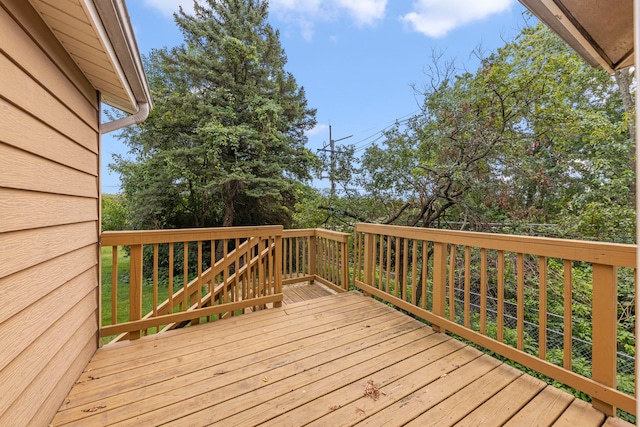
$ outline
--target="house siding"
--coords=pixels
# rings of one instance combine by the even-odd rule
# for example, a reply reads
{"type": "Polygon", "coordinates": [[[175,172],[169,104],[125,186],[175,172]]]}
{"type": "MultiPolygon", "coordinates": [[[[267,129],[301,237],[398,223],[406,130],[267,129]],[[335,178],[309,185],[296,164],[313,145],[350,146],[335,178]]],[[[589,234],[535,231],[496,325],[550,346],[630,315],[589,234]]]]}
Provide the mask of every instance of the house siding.
{"type": "Polygon", "coordinates": [[[97,348],[98,344],[99,253],[99,107],[98,94],[28,2],[23,0],[0,0],[0,385],[0,425],[47,425],[97,348]]]}

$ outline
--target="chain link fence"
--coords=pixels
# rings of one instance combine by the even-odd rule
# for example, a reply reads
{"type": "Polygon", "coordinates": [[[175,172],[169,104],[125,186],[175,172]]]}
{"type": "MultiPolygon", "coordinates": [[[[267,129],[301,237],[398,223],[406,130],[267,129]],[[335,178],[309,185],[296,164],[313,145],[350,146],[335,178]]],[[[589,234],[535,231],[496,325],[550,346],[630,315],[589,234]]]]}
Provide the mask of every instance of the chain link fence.
{"type": "MultiPolygon", "coordinates": [[[[561,366],[563,361],[565,335],[562,326],[564,322],[564,317],[554,313],[547,312],[546,344],[547,360],[561,366]]],[[[591,342],[580,337],[572,336],[572,370],[587,377],[591,377],[591,366],[593,347],[591,342]]],[[[633,395],[633,385],[635,377],[635,356],[623,352],[617,351],[617,359],[618,389],[633,395]]],[[[504,315],[505,341],[515,346],[515,341],[510,343],[508,331],[516,332],[517,328],[517,303],[504,300],[504,315]]],[[[524,320],[525,352],[538,355],[539,324],[524,320]]],[[[471,291],[469,305],[471,324],[471,329],[478,330],[481,304],[479,293],[471,291]]],[[[486,304],[487,324],[495,326],[497,322],[498,312],[498,299],[487,295],[486,304]]],[[[454,293],[457,318],[458,323],[463,323],[464,289],[454,287],[454,293]]],[[[574,317],[571,321],[575,324],[584,319],[574,317]]],[[[534,310],[536,318],[538,310],[534,310]]]]}

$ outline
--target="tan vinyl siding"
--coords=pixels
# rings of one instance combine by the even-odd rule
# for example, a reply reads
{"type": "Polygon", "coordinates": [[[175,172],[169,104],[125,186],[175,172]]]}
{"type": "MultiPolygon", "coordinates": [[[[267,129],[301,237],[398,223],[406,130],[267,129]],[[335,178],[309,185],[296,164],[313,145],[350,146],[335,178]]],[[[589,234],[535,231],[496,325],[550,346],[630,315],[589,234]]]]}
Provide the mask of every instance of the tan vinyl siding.
{"type": "Polygon", "coordinates": [[[0,425],[47,425],[97,347],[99,276],[99,132],[99,106],[97,93],[26,0],[0,0],[0,186],[0,383],[3,389],[0,401],[0,425]]]}

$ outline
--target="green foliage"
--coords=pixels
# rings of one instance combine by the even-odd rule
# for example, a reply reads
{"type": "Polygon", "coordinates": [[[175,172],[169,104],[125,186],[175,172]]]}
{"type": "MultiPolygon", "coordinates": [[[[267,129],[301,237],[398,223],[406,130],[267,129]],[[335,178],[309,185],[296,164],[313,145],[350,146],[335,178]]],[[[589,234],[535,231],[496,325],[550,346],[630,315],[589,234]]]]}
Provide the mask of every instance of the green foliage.
{"type": "MultiPolygon", "coordinates": [[[[546,27],[539,25],[523,29],[519,36],[496,51],[480,57],[480,66],[475,72],[461,71],[436,56],[428,70],[428,83],[416,92],[423,100],[421,112],[389,129],[382,145],[372,145],[363,155],[360,168],[352,168],[356,174],[336,174],[335,179],[343,188],[344,197],[326,204],[337,221],[348,222],[365,214],[369,221],[414,226],[495,230],[493,224],[502,224],[500,231],[528,233],[536,229],[527,225],[548,224],[547,233],[559,237],[625,242],[632,242],[635,235],[635,162],[632,139],[629,132],[633,112],[625,110],[621,94],[629,94],[633,86],[619,86],[606,72],[592,68],[546,27]],[[353,200],[367,200],[369,209],[343,209],[344,204],[351,207],[353,200]],[[355,184],[365,191],[355,195],[347,190],[355,184]]],[[[354,162],[352,150],[337,156],[354,162]]]]}
{"type": "Polygon", "coordinates": [[[125,198],[121,195],[117,195],[103,194],[101,202],[102,206],[101,207],[102,216],[101,220],[102,224],[102,231],[125,230],[130,228],[128,218],[128,213],[125,198]]]}
{"type": "Polygon", "coordinates": [[[116,156],[114,169],[120,173],[135,228],[160,228],[277,223],[291,223],[296,181],[308,179],[318,160],[305,148],[306,138],[303,132],[315,126],[315,110],[307,107],[304,89],[298,86],[293,76],[284,70],[286,58],[279,42],[279,34],[267,22],[267,2],[260,0],[196,1],[193,16],[182,11],[174,18],[185,39],[181,46],[152,51],[145,63],[155,106],[145,123],[121,131],[120,137],[130,146],[133,160],[116,156]]]}

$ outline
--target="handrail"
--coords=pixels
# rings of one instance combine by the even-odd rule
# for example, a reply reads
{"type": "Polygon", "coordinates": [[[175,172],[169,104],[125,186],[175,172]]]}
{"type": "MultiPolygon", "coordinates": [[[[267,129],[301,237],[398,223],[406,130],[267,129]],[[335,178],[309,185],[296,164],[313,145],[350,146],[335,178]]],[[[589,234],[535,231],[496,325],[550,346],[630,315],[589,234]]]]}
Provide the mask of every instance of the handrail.
{"type": "Polygon", "coordinates": [[[590,395],[596,408],[609,415],[614,415],[616,407],[632,414],[636,413],[635,398],[618,390],[616,384],[617,312],[617,283],[621,268],[635,269],[636,246],[556,239],[364,224],[356,224],[354,284],[365,292],[378,297],[431,323],[437,332],[449,331],[525,366],[590,395]],[[594,346],[591,379],[572,372],[572,287],[576,279],[572,275],[574,264],[588,265],[587,270],[591,271],[592,301],[592,337],[594,346]],[[551,288],[563,297],[563,310],[565,334],[562,367],[547,360],[548,351],[547,328],[548,295],[551,288]],[[525,293],[536,294],[538,337],[529,336],[524,328],[525,310],[525,293]],[[510,345],[506,336],[511,329],[505,325],[504,303],[507,289],[517,302],[515,342],[510,345]],[[470,289],[480,294],[479,314],[470,311],[470,289]],[[498,301],[495,319],[490,317],[487,303],[490,292],[498,301]]]}
{"type": "MultiPolygon", "coordinates": [[[[102,246],[112,246],[113,267],[112,278],[111,324],[101,327],[101,337],[121,334],[114,340],[135,339],[153,328],[164,331],[192,322],[197,323],[200,319],[215,314],[222,318],[233,314],[234,310],[263,307],[270,302],[279,307],[282,300],[282,284],[306,281],[317,281],[338,292],[349,290],[348,250],[349,234],[326,230],[285,230],[280,226],[219,228],[136,231],[116,231],[104,232],[101,237],[102,246]],[[121,285],[129,287],[129,310],[128,321],[117,321],[115,315],[118,311],[116,296],[119,288],[117,270],[117,247],[128,247],[130,258],[129,282],[121,285]],[[177,245],[183,245],[183,271],[189,271],[196,265],[190,259],[188,243],[197,244],[197,274],[182,279],[182,284],[175,283],[176,255],[177,245]],[[223,254],[215,254],[213,262],[204,261],[203,242],[217,242],[210,245],[223,248],[223,254]],[[153,285],[151,307],[145,314],[142,309],[144,281],[153,285]],[[152,273],[143,278],[145,252],[153,251],[152,273]],[[163,281],[159,274],[161,264],[168,265],[167,278],[163,281]],[[161,259],[159,247],[164,245],[168,255],[161,259]],[[158,297],[163,286],[167,287],[166,299],[158,297]],[[230,251],[225,250],[231,243],[235,247],[230,251]]],[[[147,252],[147,270],[150,256],[147,252]]]]}
{"type": "Polygon", "coordinates": [[[277,267],[282,264],[282,237],[283,229],[280,225],[259,227],[210,228],[198,229],[104,232],[101,239],[102,246],[112,246],[112,301],[110,301],[111,325],[102,326],[99,333],[102,337],[120,334],[116,339],[136,339],[153,328],[166,330],[185,323],[198,323],[201,319],[212,320],[212,316],[225,317],[233,314],[238,310],[261,307],[272,302],[276,308],[282,303],[282,284],[281,269],[277,267]],[[118,290],[117,257],[118,247],[129,247],[130,268],[129,283],[123,285],[129,288],[128,322],[117,321],[118,306],[117,301],[118,290]],[[151,309],[143,316],[143,284],[145,280],[152,289],[151,309]],[[152,263],[147,259],[147,269],[152,266],[152,272],[144,276],[144,248],[153,258],[152,263]],[[182,266],[176,264],[177,244],[182,244],[182,266]],[[182,286],[176,284],[174,271],[182,267],[182,286]],[[167,299],[159,303],[159,289],[166,286],[167,299]],[[160,263],[166,266],[167,278],[160,278],[160,263]],[[195,258],[189,250],[190,244],[197,247],[195,258]],[[166,249],[162,260],[159,255],[161,246],[166,249]],[[209,254],[204,250],[203,245],[208,245],[209,254]]]}
{"type": "MultiPolygon", "coordinates": [[[[435,331],[453,333],[591,396],[594,407],[611,416],[617,407],[634,415],[636,398],[616,389],[617,293],[618,276],[634,281],[636,246],[582,241],[365,224],[358,224],[353,235],[353,250],[349,249],[352,235],[320,229],[285,230],[280,226],[174,230],[106,232],[102,235],[102,246],[113,246],[112,296],[118,295],[117,247],[128,246],[130,256],[129,293],[130,316],[128,320],[101,327],[100,336],[120,334],[122,339],[134,339],[154,328],[166,330],[181,325],[233,315],[237,312],[282,303],[282,285],[305,281],[322,283],[338,292],[347,291],[352,283],[366,294],[373,295],[431,323],[435,331]],[[586,281],[592,292],[590,307],[593,346],[592,373],[586,376],[573,371],[574,351],[572,333],[574,318],[572,301],[577,285],[586,281]],[[562,345],[550,345],[547,335],[548,323],[555,323],[565,330],[562,345]],[[142,316],[142,284],[152,289],[153,301],[150,311],[142,316]],[[182,269],[189,274],[178,284],[176,257],[182,253],[182,269]],[[563,303],[552,319],[547,313],[560,297],[563,303]],[[143,278],[144,259],[152,271],[143,278]],[[160,298],[159,289],[165,287],[167,297],[160,298]],[[526,329],[531,324],[538,325],[535,333],[526,329]],[[205,260],[206,246],[213,253],[205,260]],[[350,259],[353,264],[353,276],[350,276],[350,259]],[[165,278],[160,277],[160,270],[167,273],[165,278]]],[[[116,299],[110,302],[112,313],[118,312],[116,299]]]]}
{"type": "Polygon", "coordinates": [[[349,250],[348,245],[351,234],[334,231],[319,229],[304,229],[300,230],[284,230],[283,237],[283,284],[288,284],[307,281],[311,283],[317,281],[337,292],[343,292],[349,289],[349,269],[348,260],[349,250]]]}

